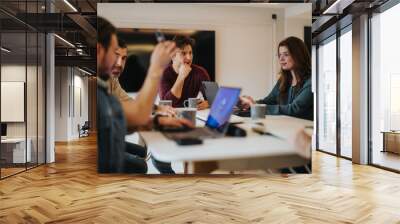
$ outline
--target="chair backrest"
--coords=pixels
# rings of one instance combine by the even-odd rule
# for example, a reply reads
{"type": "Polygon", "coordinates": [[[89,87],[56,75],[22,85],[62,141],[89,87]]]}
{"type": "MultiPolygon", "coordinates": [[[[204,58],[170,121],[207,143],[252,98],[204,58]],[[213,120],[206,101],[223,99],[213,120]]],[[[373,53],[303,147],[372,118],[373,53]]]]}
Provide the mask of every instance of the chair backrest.
{"type": "Polygon", "coordinates": [[[90,128],[90,124],[89,121],[85,121],[84,125],[80,128],[85,129],[89,129],[90,128]]]}

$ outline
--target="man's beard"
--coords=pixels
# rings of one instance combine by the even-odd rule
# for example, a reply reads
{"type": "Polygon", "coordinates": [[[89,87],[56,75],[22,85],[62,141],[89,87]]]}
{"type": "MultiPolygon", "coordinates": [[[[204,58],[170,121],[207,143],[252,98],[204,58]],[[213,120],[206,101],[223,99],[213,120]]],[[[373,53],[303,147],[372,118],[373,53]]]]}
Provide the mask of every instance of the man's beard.
{"type": "Polygon", "coordinates": [[[109,75],[104,67],[105,63],[105,60],[103,59],[101,64],[100,65],[98,73],[99,78],[100,78],[105,81],[107,81],[110,77],[110,73],[109,75]]]}
{"type": "Polygon", "coordinates": [[[109,75],[103,72],[101,72],[98,74],[99,78],[100,78],[105,81],[106,81],[110,78],[109,75]]]}

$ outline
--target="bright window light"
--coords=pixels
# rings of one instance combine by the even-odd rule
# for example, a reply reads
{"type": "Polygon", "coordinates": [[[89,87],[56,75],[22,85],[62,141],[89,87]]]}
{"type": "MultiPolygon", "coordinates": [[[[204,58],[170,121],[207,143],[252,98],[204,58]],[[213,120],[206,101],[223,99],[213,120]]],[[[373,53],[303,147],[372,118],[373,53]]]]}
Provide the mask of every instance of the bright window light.
{"type": "Polygon", "coordinates": [[[78,12],[78,10],[69,2],[67,1],[69,0],[64,0],[65,4],[67,4],[74,12],[78,12]]]}

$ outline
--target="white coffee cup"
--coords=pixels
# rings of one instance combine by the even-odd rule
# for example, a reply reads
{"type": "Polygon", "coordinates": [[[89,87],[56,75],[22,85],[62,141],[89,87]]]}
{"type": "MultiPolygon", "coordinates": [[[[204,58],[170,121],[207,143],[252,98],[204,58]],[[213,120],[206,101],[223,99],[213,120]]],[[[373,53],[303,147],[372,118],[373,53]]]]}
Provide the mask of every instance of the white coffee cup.
{"type": "Polygon", "coordinates": [[[197,106],[199,99],[197,98],[188,98],[188,99],[184,101],[184,107],[187,108],[197,108],[197,106]]]}
{"type": "Polygon", "coordinates": [[[265,118],[266,110],[266,105],[264,104],[254,104],[252,105],[251,106],[251,118],[254,120],[263,119],[265,118]]]}
{"type": "Polygon", "coordinates": [[[171,106],[172,108],[172,100],[160,100],[158,105],[161,106],[171,106]]]}
{"type": "Polygon", "coordinates": [[[195,108],[176,108],[177,116],[179,118],[183,118],[189,120],[194,126],[196,123],[196,115],[197,109],[195,108]]]}

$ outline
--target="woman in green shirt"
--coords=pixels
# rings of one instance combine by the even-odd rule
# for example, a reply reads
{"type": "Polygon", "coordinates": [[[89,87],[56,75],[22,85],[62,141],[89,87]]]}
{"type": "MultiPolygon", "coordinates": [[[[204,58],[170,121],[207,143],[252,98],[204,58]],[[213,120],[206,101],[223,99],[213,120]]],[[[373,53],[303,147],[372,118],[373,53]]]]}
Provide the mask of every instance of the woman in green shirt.
{"type": "Polygon", "coordinates": [[[255,101],[251,96],[243,96],[239,99],[241,104],[244,109],[248,109],[253,104],[266,104],[267,108],[266,113],[270,115],[285,115],[292,116],[304,119],[313,120],[313,94],[311,88],[311,62],[310,55],[303,41],[296,37],[288,37],[279,43],[278,48],[278,56],[281,69],[279,79],[270,93],[265,98],[255,101]]]}

